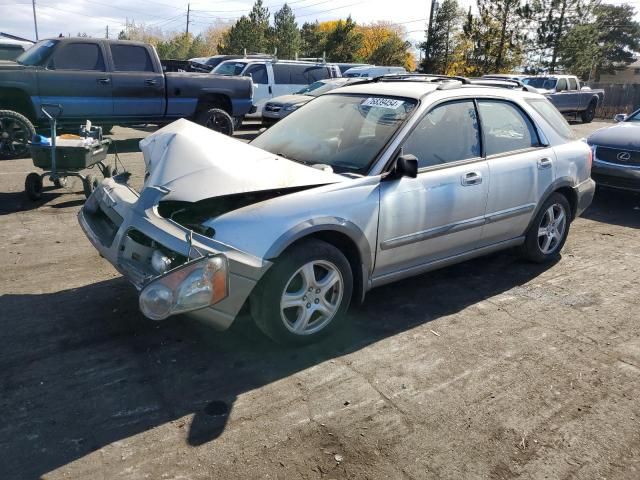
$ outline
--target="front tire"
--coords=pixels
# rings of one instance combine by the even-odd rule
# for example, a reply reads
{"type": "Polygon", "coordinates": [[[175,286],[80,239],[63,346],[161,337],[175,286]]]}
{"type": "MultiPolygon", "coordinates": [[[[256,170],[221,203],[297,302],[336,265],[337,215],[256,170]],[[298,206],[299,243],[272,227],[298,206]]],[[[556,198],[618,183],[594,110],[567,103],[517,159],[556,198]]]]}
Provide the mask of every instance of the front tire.
{"type": "Polygon", "coordinates": [[[8,110],[0,110],[0,160],[22,158],[29,155],[29,143],[36,133],[33,125],[28,118],[16,112],[8,110]]]}
{"type": "Polygon", "coordinates": [[[25,180],[25,191],[29,199],[33,201],[37,201],[41,199],[43,190],[43,182],[42,177],[37,173],[33,172],[28,174],[25,180]]]}
{"type": "Polygon", "coordinates": [[[198,115],[197,120],[199,124],[218,132],[230,136],[232,136],[234,132],[234,119],[225,111],[218,108],[211,108],[210,110],[204,111],[198,115]]]}
{"type": "Polygon", "coordinates": [[[568,235],[571,218],[571,211],[569,203],[564,195],[557,193],[552,193],[540,209],[526,234],[525,242],[522,248],[523,253],[526,258],[536,263],[544,263],[557,259],[566,241],[568,235]]]}
{"type": "Polygon", "coordinates": [[[323,241],[313,239],[305,241],[284,252],[260,282],[253,294],[250,303],[252,315],[258,327],[268,336],[279,343],[297,345],[313,343],[339,328],[345,321],[353,289],[353,276],[349,262],[342,252],[332,245],[323,241]]]}
{"type": "Polygon", "coordinates": [[[588,106],[587,109],[582,112],[581,113],[581,119],[582,123],[588,123],[592,122],[595,117],[595,114],[597,106],[597,102],[593,101],[591,101],[588,106]]]}

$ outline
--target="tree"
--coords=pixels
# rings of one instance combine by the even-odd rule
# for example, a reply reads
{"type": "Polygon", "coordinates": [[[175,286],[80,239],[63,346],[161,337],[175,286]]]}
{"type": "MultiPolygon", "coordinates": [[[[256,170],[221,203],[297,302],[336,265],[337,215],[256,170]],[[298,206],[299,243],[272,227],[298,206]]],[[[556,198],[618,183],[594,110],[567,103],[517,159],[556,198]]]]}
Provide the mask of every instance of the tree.
{"type": "Polygon", "coordinates": [[[336,22],[334,29],[327,34],[326,41],[326,49],[328,60],[335,62],[355,62],[363,60],[358,57],[357,53],[362,46],[362,34],[357,31],[357,26],[350,16],[345,20],[340,20],[336,22]]]}
{"type": "MultiPolygon", "coordinates": [[[[426,53],[421,67],[424,72],[442,74],[447,71],[451,60],[451,56],[455,48],[456,34],[460,29],[463,16],[463,11],[459,7],[457,0],[444,0],[442,4],[437,9],[432,23],[431,36],[419,46],[426,53]]],[[[429,32],[427,31],[427,37],[429,37],[429,32]]]]}
{"type": "Polygon", "coordinates": [[[381,43],[367,59],[368,62],[376,65],[395,66],[401,65],[404,66],[407,61],[407,52],[410,47],[411,49],[411,43],[400,38],[397,34],[393,34],[381,43]]]}
{"type": "Polygon", "coordinates": [[[248,16],[242,16],[223,36],[218,48],[221,53],[228,54],[241,54],[245,51],[255,53],[264,52],[268,47],[269,12],[267,8],[263,6],[262,0],[256,0],[248,16]]]}
{"type": "Polygon", "coordinates": [[[506,58],[509,54],[509,50],[519,47],[523,37],[520,32],[523,26],[523,20],[530,16],[528,10],[528,5],[521,5],[521,0],[478,0],[478,8],[480,15],[480,20],[488,31],[492,44],[489,46],[495,55],[494,68],[496,72],[504,71],[505,67],[507,63],[506,58]]]}
{"type": "Polygon", "coordinates": [[[640,51],[640,23],[633,20],[635,13],[634,7],[630,5],[620,5],[600,4],[593,9],[593,17],[589,23],[574,26],[567,35],[560,48],[560,62],[564,68],[586,80],[593,79],[598,80],[602,73],[613,73],[634,61],[633,51],[640,51]]]}
{"type": "Polygon", "coordinates": [[[277,48],[279,57],[292,59],[299,52],[301,44],[300,32],[297,25],[293,12],[289,6],[285,3],[281,9],[274,14],[273,43],[273,47],[277,48]]]}
{"type": "Polygon", "coordinates": [[[321,58],[324,52],[326,40],[326,34],[320,31],[320,25],[317,20],[315,23],[305,22],[302,26],[300,31],[301,39],[301,52],[303,57],[310,57],[321,58]]]}
{"type": "Polygon", "coordinates": [[[533,0],[531,11],[531,18],[537,26],[535,34],[535,42],[536,52],[542,60],[540,66],[548,68],[549,73],[554,73],[556,69],[561,46],[568,32],[575,26],[584,22],[589,12],[593,6],[594,0],[533,0]]]}

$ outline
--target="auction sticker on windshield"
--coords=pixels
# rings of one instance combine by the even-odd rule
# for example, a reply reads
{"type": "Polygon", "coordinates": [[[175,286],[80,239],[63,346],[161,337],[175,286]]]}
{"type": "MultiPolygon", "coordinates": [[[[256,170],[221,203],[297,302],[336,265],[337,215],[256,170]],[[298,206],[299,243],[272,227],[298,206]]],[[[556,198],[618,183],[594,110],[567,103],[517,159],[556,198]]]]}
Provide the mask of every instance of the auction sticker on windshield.
{"type": "Polygon", "coordinates": [[[391,109],[395,110],[404,104],[404,101],[390,98],[380,97],[369,97],[360,105],[364,106],[377,107],[391,109]]]}

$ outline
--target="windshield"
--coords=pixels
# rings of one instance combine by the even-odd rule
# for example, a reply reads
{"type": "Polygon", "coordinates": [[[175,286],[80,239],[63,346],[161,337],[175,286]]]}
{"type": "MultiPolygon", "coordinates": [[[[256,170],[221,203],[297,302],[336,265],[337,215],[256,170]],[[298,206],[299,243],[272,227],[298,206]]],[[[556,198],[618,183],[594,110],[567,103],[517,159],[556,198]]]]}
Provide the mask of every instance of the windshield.
{"type": "Polygon", "coordinates": [[[44,40],[37,43],[22,54],[16,59],[16,62],[23,65],[40,65],[47,59],[53,50],[53,48],[58,42],[55,40],[44,40]]]}
{"type": "Polygon", "coordinates": [[[630,114],[626,121],[633,122],[640,122],[640,110],[639,110],[634,113],[630,114]]]}
{"type": "Polygon", "coordinates": [[[227,61],[221,63],[215,68],[213,69],[212,73],[223,75],[240,75],[242,71],[243,71],[247,64],[246,62],[227,61]]]}
{"type": "Polygon", "coordinates": [[[277,123],[253,141],[252,145],[270,152],[307,165],[324,164],[331,166],[337,173],[351,172],[366,175],[372,163],[383,148],[416,106],[417,100],[382,96],[340,95],[333,94],[319,97],[277,123]]]}
{"type": "Polygon", "coordinates": [[[533,86],[531,87],[537,88],[551,90],[555,88],[557,81],[556,79],[544,77],[530,77],[522,79],[522,82],[526,85],[533,86]]]}
{"type": "Polygon", "coordinates": [[[339,85],[333,82],[329,82],[317,81],[301,89],[294,94],[297,94],[314,96],[318,96],[333,89],[338,87],[339,85]]]}

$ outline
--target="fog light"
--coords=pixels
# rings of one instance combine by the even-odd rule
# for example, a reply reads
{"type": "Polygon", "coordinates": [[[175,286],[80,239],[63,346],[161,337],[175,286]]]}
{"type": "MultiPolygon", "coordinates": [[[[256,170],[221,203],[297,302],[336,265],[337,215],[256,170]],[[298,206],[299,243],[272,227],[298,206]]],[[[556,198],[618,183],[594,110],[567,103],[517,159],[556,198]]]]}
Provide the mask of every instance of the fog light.
{"type": "Polygon", "coordinates": [[[212,255],[186,263],[153,280],[142,289],[139,301],[142,312],[148,317],[154,320],[161,320],[171,315],[203,308],[223,300],[228,294],[228,266],[226,257],[222,255],[212,255]]]}
{"type": "Polygon", "coordinates": [[[168,287],[159,283],[153,283],[143,290],[140,296],[139,301],[140,308],[144,315],[153,320],[162,320],[168,317],[171,313],[174,302],[174,295],[172,290],[168,287]]]}
{"type": "Polygon", "coordinates": [[[165,255],[161,250],[155,250],[152,255],[151,260],[151,264],[154,271],[159,274],[163,274],[169,270],[170,270],[172,261],[169,257],[165,255]]]}

